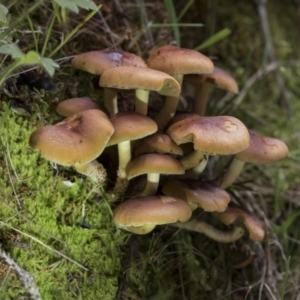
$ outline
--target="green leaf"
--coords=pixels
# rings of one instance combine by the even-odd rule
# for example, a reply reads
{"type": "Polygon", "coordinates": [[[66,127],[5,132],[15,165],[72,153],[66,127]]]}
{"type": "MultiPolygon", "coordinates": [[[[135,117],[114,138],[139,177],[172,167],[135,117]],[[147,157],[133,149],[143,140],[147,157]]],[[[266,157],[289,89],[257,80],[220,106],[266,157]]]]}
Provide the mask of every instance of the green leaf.
{"type": "Polygon", "coordinates": [[[41,57],[41,63],[42,65],[49,74],[51,76],[53,76],[55,71],[55,68],[59,68],[59,66],[56,62],[49,58],[43,57],[41,57]]]}
{"type": "Polygon", "coordinates": [[[184,7],[179,14],[177,19],[178,23],[187,12],[192,5],[193,5],[195,0],[189,0],[185,5],[184,7]]]}
{"type": "Polygon", "coordinates": [[[211,46],[225,38],[231,34],[231,30],[227,28],[224,29],[216,33],[209,38],[201,44],[194,49],[198,51],[211,46]]]}
{"type": "Polygon", "coordinates": [[[74,13],[78,13],[79,9],[78,8],[74,2],[67,0],[54,0],[54,2],[56,2],[61,8],[66,9],[66,8],[70,10],[76,12],[74,13]]]}
{"type": "Polygon", "coordinates": [[[15,44],[7,44],[0,46],[0,54],[9,55],[11,55],[13,59],[15,59],[23,55],[25,55],[24,54],[19,47],[15,44]]]}
{"type": "Polygon", "coordinates": [[[77,6],[87,10],[97,10],[97,5],[91,0],[73,0],[76,4],[77,6]]]}
{"type": "Polygon", "coordinates": [[[18,61],[20,65],[35,64],[37,64],[42,65],[49,74],[52,77],[55,71],[55,68],[59,68],[59,65],[51,59],[49,58],[41,57],[37,52],[33,51],[29,51],[28,53],[17,59],[20,61],[18,61]]]}
{"type": "Polygon", "coordinates": [[[40,62],[40,57],[38,53],[34,51],[29,51],[29,52],[18,58],[18,62],[20,65],[33,64],[39,64],[40,62]]]}
{"type": "Polygon", "coordinates": [[[0,4],[0,22],[6,23],[7,21],[6,14],[7,16],[8,10],[4,5],[0,4]]]}
{"type": "Polygon", "coordinates": [[[65,9],[66,8],[77,13],[78,13],[80,7],[81,8],[88,10],[97,10],[97,7],[95,3],[91,0],[54,0],[59,6],[65,9]]]}

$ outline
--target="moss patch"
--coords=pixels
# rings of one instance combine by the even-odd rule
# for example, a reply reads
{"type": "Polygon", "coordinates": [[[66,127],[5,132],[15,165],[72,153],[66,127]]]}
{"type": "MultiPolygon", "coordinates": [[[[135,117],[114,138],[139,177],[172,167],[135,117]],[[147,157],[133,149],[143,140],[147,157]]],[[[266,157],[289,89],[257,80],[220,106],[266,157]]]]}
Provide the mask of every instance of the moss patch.
{"type": "MultiPolygon", "coordinates": [[[[117,291],[117,282],[120,269],[120,254],[117,247],[118,243],[122,241],[123,237],[115,228],[111,221],[111,212],[105,202],[99,202],[91,184],[87,179],[73,174],[73,170],[67,170],[60,167],[56,170],[36,152],[32,151],[28,145],[28,139],[32,131],[36,128],[38,120],[36,116],[29,118],[19,116],[12,112],[8,105],[4,103],[1,108],[1,117],[0,134],[1,140],[0,189],[1,197],[0,206],[2,243],[16,261],[34,277],[44,299],[114,299],[117,291]],[[73,184],[70,188],[64,184],[64,180],[71,180],[73,184]],[[79,226],[84,222],[85,226],[79,226]]],[[[2,294],[1,299],[16,299],[25,292],[16,283],[16,276],[6,277],[6,285],[2,285],[0,292],[2,294]]]]}

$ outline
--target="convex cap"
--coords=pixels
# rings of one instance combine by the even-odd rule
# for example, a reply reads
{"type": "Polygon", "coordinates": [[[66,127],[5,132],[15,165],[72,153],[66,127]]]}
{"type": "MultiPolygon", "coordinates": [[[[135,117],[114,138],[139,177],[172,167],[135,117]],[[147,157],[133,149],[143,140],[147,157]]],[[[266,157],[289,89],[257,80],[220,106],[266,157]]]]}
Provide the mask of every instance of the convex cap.
{"type": "Polygon", "coordinates": [[[163,193],[169,196],[173,197],[177,197],[186,201],[191,207],[193,211],[195,209],[200,206],[203,210],[211,212],[223,212],[227,207],[230,201],[230,197],[227,192],[220,188],[198,180],[191,180],[185,181],[173,179],[165,183],[162,189],[163,193]]]}
{"type": "Polygon", "coordinates": [[[250,139],[250,144],[246,149],[241,152],[236,154],[236,158],[243,161],[253,163],[262,164],[266,164],[281,160],[287,156],[289,151],[287,145],[281,140],[275,138],[269,137],[264,137],[259,135],[255,132],[249,129],[250,139]]]}
{"type": "Polygon", "coordinates": [[[138,145],[135,149],[135,154],[136,156],[141,154],[150,153],[165,153],[177,155],[182,156],[183,154],[183,150],[168,136],[169,135],[156,133],[156,134],[151,135],[142,139],[138,145]]]}
{"type": "Polygon", "coordinates": [[[126,169],[127,179],[131,179],[137,176],[150,173],[156,173],[168,175],[169,174],[184,174],[185,170],[181,163],[177,160],[169,155],[153,153],[145,154],[139,156],[134,159],[127,165],[126,169]]]}
{"type": "Polygon", "coordinates": [[[153,230],[156,225],[168,224],[169,223],[174,223],[178,221],[183,222],[187,221],[191,217],[192,211],[186,202],[180,199],[164,196],[146,196],[148,197],[137,198],[128,200],[122,203],[115,209],[113,218],[117,226],[138,234],[145,234],[153,230]]]}
{"type": "Polygon", "coordinates": [[[238,93],[239,89],[237,83],[233,77],[228,73],[224,70],[220,68],[215,66],[212,74],[207,74],[203,75],[199,74],[189,74],[184,76],[184,80],[191,83],[196,84],[209,83],[220,89],[226,90],[231,92],[234,93],[238,93]]]}
{"type": "Polygon", "coordinates": [[[200,151],[206,154],[219,155],[228,155],[237,153],[246,149],[249,145],[249,141],[250,139],[248,130],[242,122],[236,118],[229,116],[201,117],[196,114],[183,114],[184,117],[171,124],[167,130],[167,132],[174,141],[179,145],[184,143],[193,142],[195,150],[200,151]]]}
{"type": "MultiPolygon", "coordinates": [[[[101,110],[101,108],[99,104],[95,101],[88,97],[75,97],[77,98],[72,98],[64,100],[58,103],[57,107],[56,108],[57,113],[63,116],[68,117],[74,114],[81,112],[85,110],[93,109],[97,109],[101,110]]],[[[106,115],[103,111],[103,116],[107,116],[106,115]]]]}
{"type": "Polygon", "coordinates": [[[162,95],[169,96],[179,96],[181,89],[180,84],[172,77],[166,73],[148,68],[134,67],[125,66],[106,70],[102,75],[99,82],[99,86],[105,87],[121,89],[140,89],[152,91],[155,91],[162,95]]]}
{"type": "Polygon", "coordinates": [[[238,206],[232,203],[230,203],[230,204],[224,212],[219,213],[215,213],[215,214],[220,221],[227,225],[228,225],[241,221],[249,231],[249,237],[253,240],[257,241],[261,241],[264,239],[265,233],[264,224],[258,219],[256,215],[244,208],[238,206]]]}
{"type": "Polygon", "coordinates": [[[186,49],[170,45],[166,45],[159,48],[152,52],[149,57],[147,61],[150,68],[158,70],[164,72],[173,76],[180,74],[191,74],[208,73],[212,73],[214,68],[213,63],[209,58],[198,52],[194,50],[186,49]]]}
{"type": "Polygon", "coordinates": [[[78,69],[88,72],[92,74],[101,75],[106,69],[119,67],[124,66],[147,67],[146,63],[143,59],[138,56],[134,54],[119,50],[112,51],[106,50],[102,50],[98,51],[92,51],[80,54],[75,56],[75,57],[72,61],[72,66],[78,69]]]}
{"type": "Polygon", "coordinates": [[[33,149],[41,151],[41,155],[48,160],[64,166],[69,166],[79,164],[85,164],[97,158],[103,151],[114,130],[113,126],[107,117],[104,117],[102,112],[98,110],[87,110],[76,114],[54,125],[45,126],[34,131],[30,136],[29,143],[33,149]]]}
{"type": "Polygon", "coordinates": [[[155,133],[157,130],[157,124],[150,118],[146,116],[139,113],[133,112],[120,112],[111,119],[111,123],[113,124],[115,130],[108,143],[108,146],[117,144],[127,140],[136,140],[144,137],[151,134],[155,133]]]}

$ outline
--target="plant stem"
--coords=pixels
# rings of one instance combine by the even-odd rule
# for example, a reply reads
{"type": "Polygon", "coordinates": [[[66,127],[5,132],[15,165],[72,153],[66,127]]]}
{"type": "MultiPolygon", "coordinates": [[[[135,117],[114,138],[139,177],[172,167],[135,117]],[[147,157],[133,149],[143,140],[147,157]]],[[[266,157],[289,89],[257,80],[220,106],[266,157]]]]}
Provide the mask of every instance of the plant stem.
{"type": "Polygon", "coordinates": [[[52,15],[51,21],[47,29],[46,36],[44,41],[43,46],[41,53],[41,56],[44,56],[46,49],[48,45],[48,43],[52,30],[54,23],[56,19],[56,15],[54,12],[52,15]]]}
{"type": "Polygon", "coordinates": [[[2,74],[0,74],[1,75],[0,82],[0,88],[10,73],[20,65],[19,61],[17,60],[13,62],[13,63],[3,70],[5,72],[2,74]]]}

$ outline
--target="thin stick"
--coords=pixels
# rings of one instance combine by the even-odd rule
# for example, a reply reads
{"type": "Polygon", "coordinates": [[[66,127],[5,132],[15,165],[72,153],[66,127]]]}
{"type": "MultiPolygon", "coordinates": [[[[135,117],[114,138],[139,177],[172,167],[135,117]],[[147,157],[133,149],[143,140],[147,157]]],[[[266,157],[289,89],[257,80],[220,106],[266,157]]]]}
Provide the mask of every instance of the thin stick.
{"type": "Polygon", "coordinates": [[[10,255],[0,248],[0,255],[10,267],[16,271],[17,275],[22,283],[27,292],[28,292],[33,300],[40,300],[42,299],[40,295],[39,290],[37,286],[33,277],[24,269],[19,266],[10,256],[10,255]]]}

